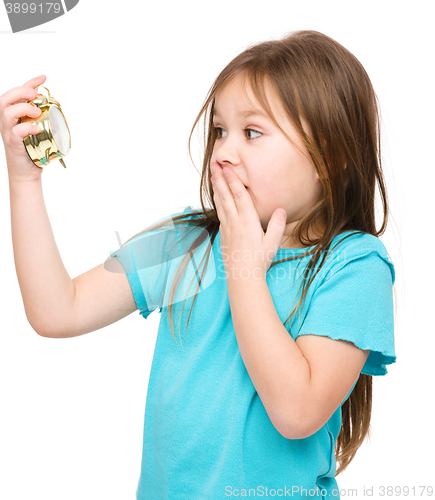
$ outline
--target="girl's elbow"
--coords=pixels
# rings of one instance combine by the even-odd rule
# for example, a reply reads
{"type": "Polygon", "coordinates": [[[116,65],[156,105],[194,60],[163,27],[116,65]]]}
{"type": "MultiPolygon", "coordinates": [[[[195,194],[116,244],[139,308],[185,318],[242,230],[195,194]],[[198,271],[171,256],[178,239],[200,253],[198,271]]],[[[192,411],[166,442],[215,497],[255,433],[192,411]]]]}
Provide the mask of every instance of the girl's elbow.
{"type": "Polygon", "coordinates": [[[280,425],[274,425],[277,430],[284,438],[294,440],[304,439],[310,436],[316,432],[311,430],[303,425],[295,425],[293,422],[292,424],[280,425]]]}
{"type": "Polygon", "coordinates": [[[298,415],[294,412],[287,412],[279,417],[274,419],[272,422],[277,431],[285,438],[294,440],[299,439],[304,439],[312,435],[319,430],[323,426],[307,417],[307,415],[302,413],[298,415]]]}

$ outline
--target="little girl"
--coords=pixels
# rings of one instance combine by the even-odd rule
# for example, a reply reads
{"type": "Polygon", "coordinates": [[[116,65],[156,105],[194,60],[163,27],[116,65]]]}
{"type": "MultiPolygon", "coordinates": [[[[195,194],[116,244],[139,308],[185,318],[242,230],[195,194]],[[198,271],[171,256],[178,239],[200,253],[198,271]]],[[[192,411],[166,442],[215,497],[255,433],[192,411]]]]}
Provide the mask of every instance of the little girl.
{"type": "Polygon", "coordinates": [[[81,335],[104,327],[138,310],[144,318],[158,308],[161,316],[147,393],[142,466],[136,499],[218,500],[230,497],[280,496],[296,498],[340,498],[335,476],[346,468],[369,432],[372,395],[372,376],[387,374],[386,365],[395,363],[393,307],[394,267],[379,236],[386,230],[388,206],[379,150],[379,123],[375,92],[362,65],[349,51],[332,39],[316,31],[298,31],[282,39],[253,45],[233,59],[215,79],[188,139],[203,116],[205,125],[205,149],[201,182],[201,211],[188,206],[183,212],[173,214],[130,239],[105,262],[71,281],[58,253],[43,200],[40,169],[27,157],[22,138],[38,132],[38,126],[20,122],[20,116],[36,117],[39,112],[30,102],[45,79],[43,75],[0,96],[0,125],[5,147],[9,177],[14,257],[27,317],[36,332],[44,337],[63,338],[81,335]],[[378,231],[375,222],[375,189],[377,181],[383,205],[383,222],[378,231]]]}

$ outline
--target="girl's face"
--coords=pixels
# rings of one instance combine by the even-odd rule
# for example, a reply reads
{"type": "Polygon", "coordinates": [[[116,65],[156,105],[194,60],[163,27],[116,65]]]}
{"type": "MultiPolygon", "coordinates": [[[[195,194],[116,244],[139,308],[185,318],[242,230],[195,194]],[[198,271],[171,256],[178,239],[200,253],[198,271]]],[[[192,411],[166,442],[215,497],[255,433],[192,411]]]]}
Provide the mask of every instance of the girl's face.
{"type": "Polygon", "coordinates": [[[225,85],[216,95],[213,125],[217,130],[217,137],[213,150],[211,162],[216,161],[223,167],[230,167],[246,187],[259,216],[264,232],[274,211],[279,208],[284,208],[287,213],[287,225],[281,242],[282,246],[291,248],[300,247],[300,243],[292,238],[292,232],[298,222],[318,200],[321,196],[322,189],[316,170],[299,134],[288,118],[281,104],[269,88],[267,95],[272,111],[279,124],[300,148],[302,152],[280,131],[266,115],[248,85],[247,90],[248,98],[242,88],[240,76],[225,85]]]}

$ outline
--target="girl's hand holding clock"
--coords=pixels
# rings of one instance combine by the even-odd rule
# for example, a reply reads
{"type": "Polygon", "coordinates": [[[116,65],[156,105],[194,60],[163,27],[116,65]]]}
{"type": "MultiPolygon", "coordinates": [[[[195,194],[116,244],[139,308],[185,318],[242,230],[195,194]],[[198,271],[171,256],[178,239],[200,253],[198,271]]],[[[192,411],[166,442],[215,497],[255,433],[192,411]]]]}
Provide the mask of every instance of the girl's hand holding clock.
{"type": "Polygon", "coordinates": [[[36,88],[44,83],[47,78],[43,75],[32,79],[20,87],[13,88],[0,96],[0,131],[4,143],[7,162],[9,178],[10,181],[34,181],[39,179],[42,173],[43,169],[36,166],[29,156],[24,145],[23,140],[26,136],[39,133],[39,127],[30,123],[20,123],[20,118],[26,116],[35,118],[41,114],[40,110],[35,106],[28,102],[36,98],[37,93],[36,88]]]}

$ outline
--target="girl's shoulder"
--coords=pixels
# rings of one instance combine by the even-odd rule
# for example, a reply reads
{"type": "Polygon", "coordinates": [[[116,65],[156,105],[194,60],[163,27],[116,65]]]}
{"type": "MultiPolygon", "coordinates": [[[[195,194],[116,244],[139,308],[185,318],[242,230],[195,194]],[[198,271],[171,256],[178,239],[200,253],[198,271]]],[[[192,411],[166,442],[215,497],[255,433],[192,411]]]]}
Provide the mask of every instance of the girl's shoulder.
{"type": "Polygon", "coordinates": [[[341,251],[344,249],[358,253],[370,251],[376,251],[384,256],[388,256],[386,248],[382,241],[377,237],[371,234],[365,232],[354,230],[348,230],[350,231],[345,231],[337,235],[332,241],[331,248],[338,245],[341,251]]]}
{"type": "Polygon", "coordinates": [[[329,268],[331,272],[336,272],[351,262],[360,260],[362,265],[366,266],[370,263],[383,263],[389,268],[394,284],[395,278],[395,273],[394,266],[383,242],[377,237],[371,234],[359,231],[346,231],[336,236],[332,241],[330,247],[330,251],[329,268]]]}

